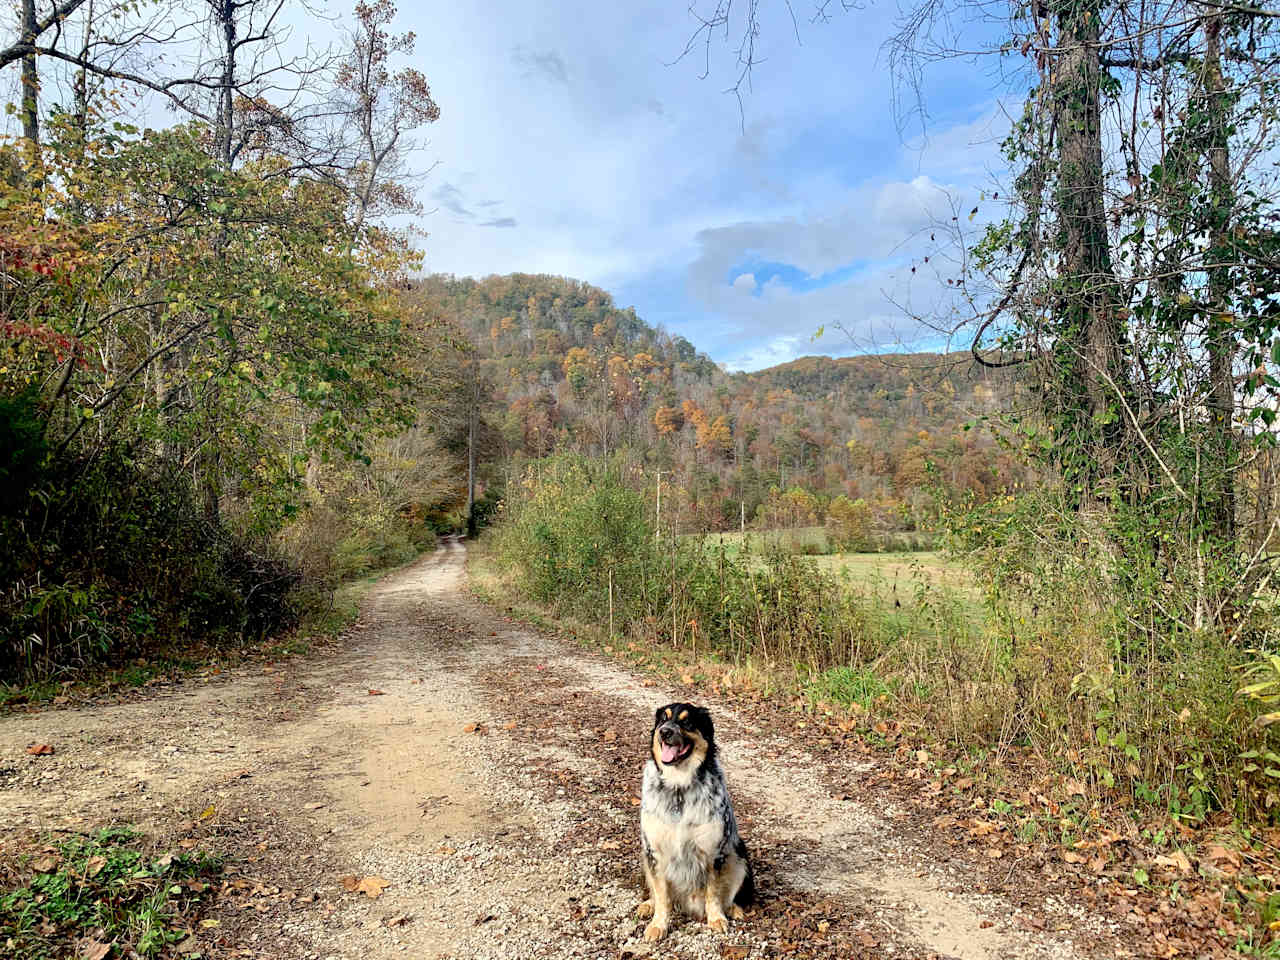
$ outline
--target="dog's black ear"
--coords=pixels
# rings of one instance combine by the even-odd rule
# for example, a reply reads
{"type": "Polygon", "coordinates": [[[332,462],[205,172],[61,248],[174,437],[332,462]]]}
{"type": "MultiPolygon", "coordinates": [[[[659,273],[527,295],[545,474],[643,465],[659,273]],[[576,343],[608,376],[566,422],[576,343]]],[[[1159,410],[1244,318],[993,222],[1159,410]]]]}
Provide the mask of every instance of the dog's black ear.
{"type": "Polygon", "coordinates": [[[692,709],[692,716],[694,720],[694,726],[709,742],[714,740],[714,727],[710,713],[705,707],[695,706],[692,709]]]}
{"type": "Polygon", "coordinates": [[[655,710],[654,721],[654,727],[656,728],[661,725],[664,720],[664,713],[665,707],[660,706],[655,710]]]}

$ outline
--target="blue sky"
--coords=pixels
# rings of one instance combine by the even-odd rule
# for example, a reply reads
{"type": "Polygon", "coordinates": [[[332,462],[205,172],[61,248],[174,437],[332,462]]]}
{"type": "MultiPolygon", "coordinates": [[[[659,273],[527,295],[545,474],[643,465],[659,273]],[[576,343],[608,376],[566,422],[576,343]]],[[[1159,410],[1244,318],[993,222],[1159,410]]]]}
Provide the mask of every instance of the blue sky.
{"type": "Polygon", "coordinates": [[[681,334],[729,368],[754,369],[813,352],[844,354],[922,342],[923,333],[899,305],[934,308],[941,297],[933,270],[909,271],[921,262],[935,218],[950,221],[953,201],[967,212],[998,171],[997,142],[1005,127],[996,80],[968,63],[951,63],[927,74],[928,136],[915,127],[904,143],[891,112],[890,80],[880,47],[891,32],[898,5],[874,4],[819,25],[807,23],[806,0],[797,0],[800,43],[781,0],[764,0],[763,56],[740,117],[736,100],[723,92],[735,76],[736,43],[713,43],[707,79],[700,54],[673,64],[694,25],[683,0],[615,4],[495,0],[484,23],[456,14],[457,5],[402,8],[402,21],[419,33],[418,64],[427,73],[443,112],[423,153],[440,162],[423,194],[439,210],[425,221],[427,269],[463,274],[523,271],[567,274],[600,285],[647,320],[681,334]]]}

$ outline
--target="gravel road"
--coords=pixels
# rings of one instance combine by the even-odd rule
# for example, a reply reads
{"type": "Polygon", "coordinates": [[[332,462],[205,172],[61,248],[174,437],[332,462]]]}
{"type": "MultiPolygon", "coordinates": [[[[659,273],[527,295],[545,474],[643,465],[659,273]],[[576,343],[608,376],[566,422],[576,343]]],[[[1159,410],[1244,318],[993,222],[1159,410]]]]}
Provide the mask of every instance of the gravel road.
{"type": "Polygon", "coordinates": [[[192,944],[207,956],[285,958],[776,957],[952,958],[988,960],[1106,956],[1107,933],[1080,907],[1050,899],[1037,904],[1034,922],[959,862],[941,862],[918,823],[881,800],[839,793],[831,787],[877,762],[856,750],[817,761],[796,743],[802,732],[710,697],[727,776],[764,899],[759,907],[722,936],[681,918],[658,945],[644,944],[634,909],[643,898],[636,860],[639,777],[654,706],[692,696],[689,688],[640,675],[611,659],[512,622],[467,595],[464,545],[448,540],[436,552],[385,578],[369,593],[360,620],[334,650],[177,683],[132,701],[19,714],[0,719],[0,825],[29,830],[85,829],[115,822],[135,823],[155,837],[205,846],[234,857],[229,884],[192,944]],[[55,745],[53,756],[27,756],[33,741],[55,745]]]}

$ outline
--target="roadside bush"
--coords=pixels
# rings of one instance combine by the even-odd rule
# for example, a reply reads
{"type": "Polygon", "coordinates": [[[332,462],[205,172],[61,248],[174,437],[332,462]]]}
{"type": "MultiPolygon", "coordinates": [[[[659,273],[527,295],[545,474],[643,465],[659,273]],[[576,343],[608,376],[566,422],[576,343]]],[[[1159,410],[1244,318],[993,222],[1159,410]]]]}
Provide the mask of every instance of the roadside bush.
{"type": "Polygon", "coordinates": [[[1204,551],[1198,556],[1178,557],[1178,536],[1150,534],[1159,525],[1139,508],[1117,508],[1102,518],[1075,509],[1061,491],[1047,487],[1020,496],[997,498],[983,504],[952,504],[945,515],[950,551],[979,573],[992,623],[1004,740],[1029,742],[1048,754],[1073,755],[1080,773],[1103,788],[1167,806],[1174,814],[1197,820],[1216,808],[1247,816],[1270,816],[1280,798],[1275,762],[1280,743],[1270,728],[1254,723],[1263,706],[1237,693],[1255,656],[1246,648],[1271,636],[1265,608],[1240,612],[1233,629],[1223,630],[1208,613],[1208,602],[1231,576],[1232,561],[1204,551]]]}
{"type": "Polygon", "coordinates": [[[611,601],[615,625],[693,650],[718,650],[730,656],[758,656],[773,661],[805,663],[817,670],[850,663],[870,653],[866,616],[834,575],[820,572],[811,561],[775,550],[762,558],[730,556],[723,544],[713,550],[696,538],[657,537],[649,519],[653,512],[640,493],[626,484],[622,466],[566,456],[534,464],[510,495],[486,538],[519,590],[533,600],[554,606],[559,612],[600,623],[607,621],[611,601]]]}
{"type": "Polygon", "coordinates": [[[126,450],[109,448],[94,460],[45,463],[40,478],[0,519],[7,542],[0,568],[0,682],[20,682],[47,677],[90,664],[121,662],[145,649],[195,639],[217,642],[256,640],[290,623],[294,615],[289,596],[301,578],[295,566],[264,544],[237,535],[200,508],[186,479],[133,458],[126,450]]]}

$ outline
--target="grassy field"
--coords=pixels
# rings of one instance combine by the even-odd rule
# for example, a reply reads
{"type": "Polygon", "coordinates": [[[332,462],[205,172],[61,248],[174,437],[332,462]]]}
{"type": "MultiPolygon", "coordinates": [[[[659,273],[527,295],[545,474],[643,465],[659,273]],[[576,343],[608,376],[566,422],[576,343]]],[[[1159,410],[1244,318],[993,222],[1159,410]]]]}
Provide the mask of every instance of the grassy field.
{"type": "Polygon", "coordinates": [[[963,568],[947,560],[942,553],[934,551],[857,553],[842,553],[813,557],[814,562],[822,569],[835,573],[863,592],[884,596],[897,595],[904,601],[921,590],[945,588],[969,594],[975,590],[971,576],[963,568]]]}
{"type": "Polygon", "coordinates": [[[705,548],[714,552],[723,544],[728,557],[738,557],[746,551],[758,559],[773,550],[807,556],[822,570],[839,576],[851,592],[889,607],[914,609],[923,604],[950,603],[963,611],[970,624],[976,627],[986,620],[980,593],[969,572],[949,560],[939,551],[897,551],[832,553],[823,526],[786,530],[707,534],[704,539],[705,548]]]}
{"type": "MultiPolygon", "coordinates": [[[[779,549],[787,553],[821,556],[836,555],[823,526],[812,526],[790,529],[760,531],[713,533],[704,535],[708,547],[717,547],[722,541],[729,556],[736,556],[747,549],[756,554],[779,549]]],[[[932,544],[933,535],[921,532],[883,534],[882,553],[867,555],[910,554],[917,548],[932,544]]],[[[843,556],[856,556],[862,554],[846,554],[843,556]]]]}

